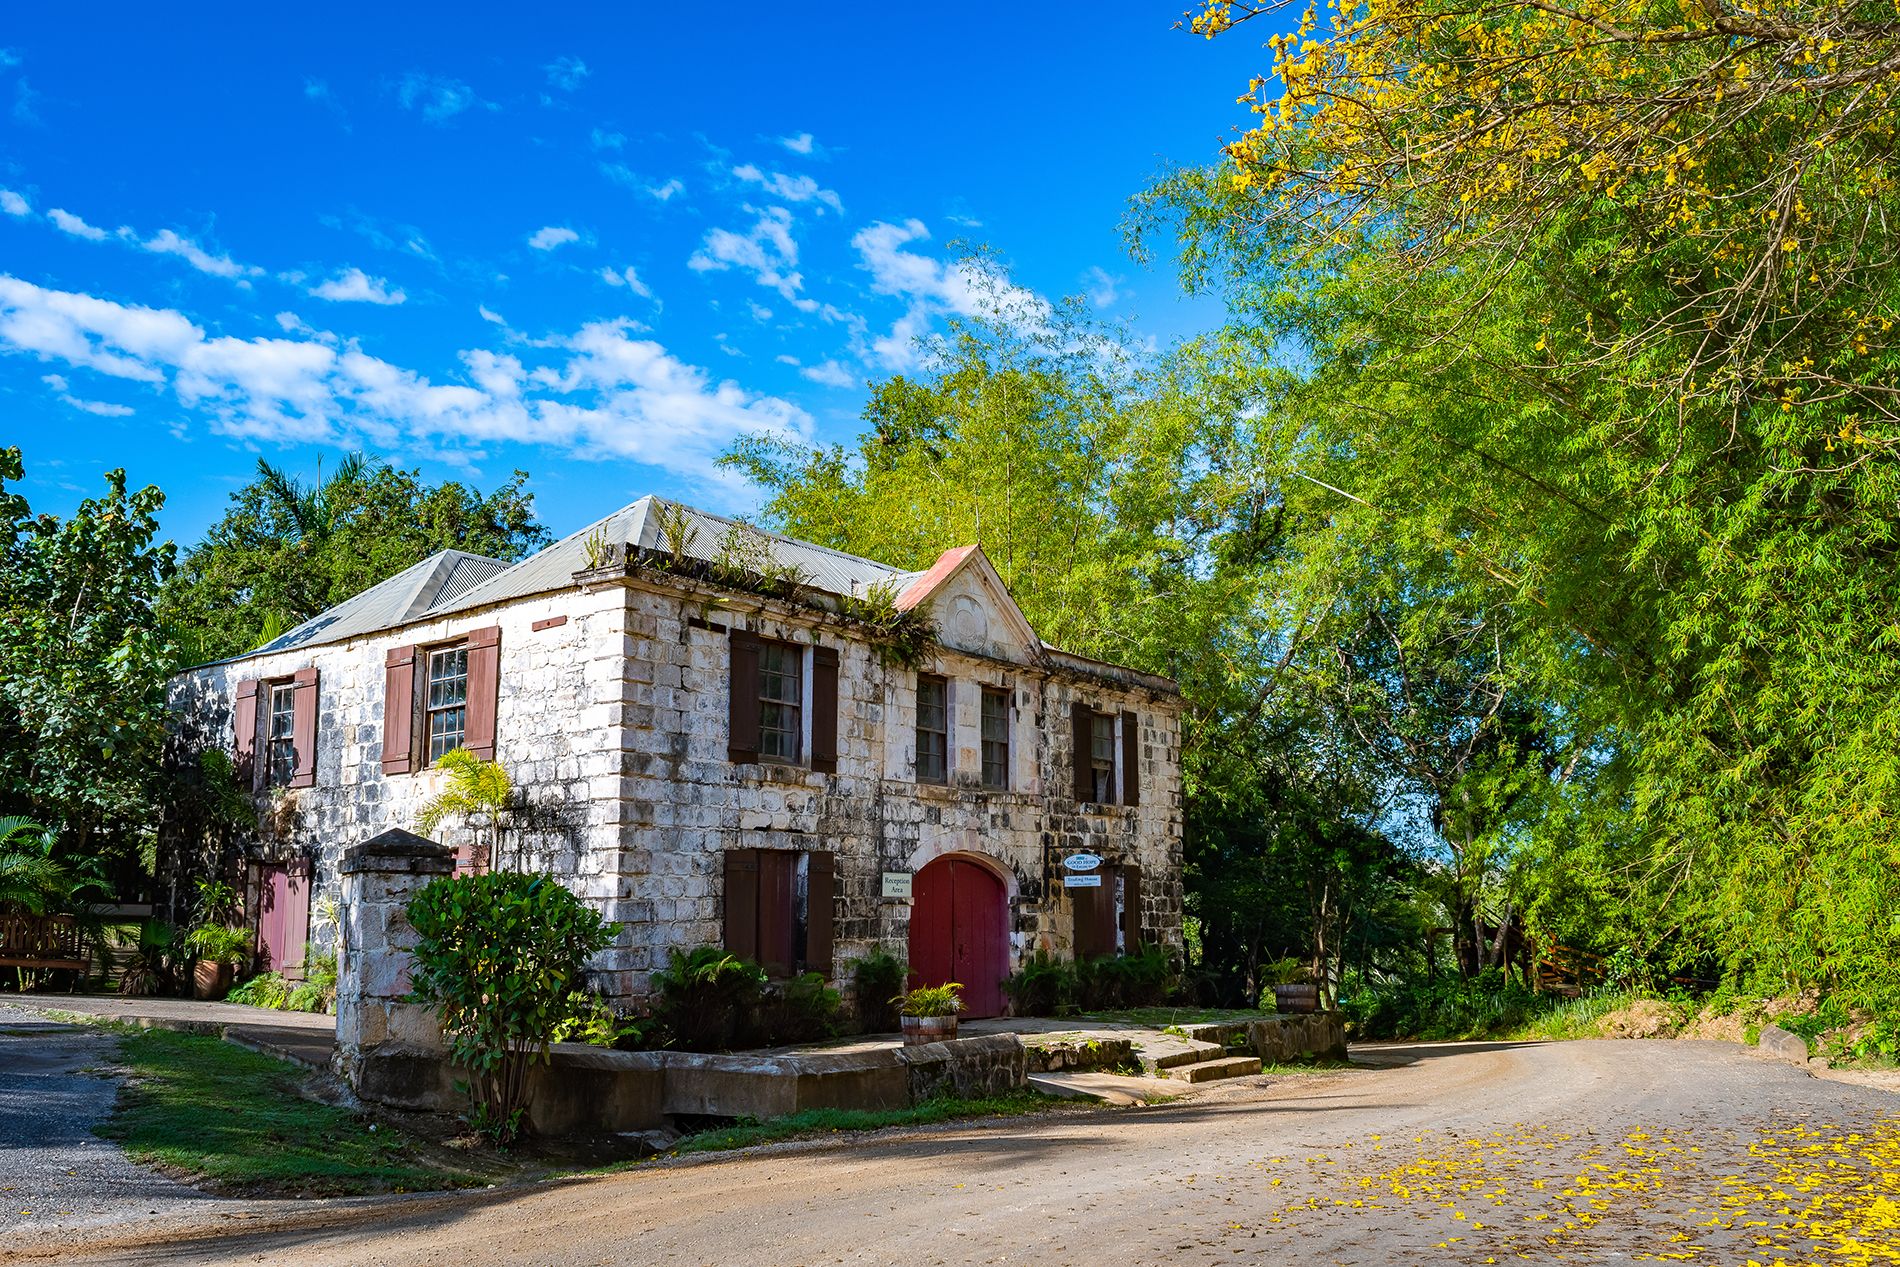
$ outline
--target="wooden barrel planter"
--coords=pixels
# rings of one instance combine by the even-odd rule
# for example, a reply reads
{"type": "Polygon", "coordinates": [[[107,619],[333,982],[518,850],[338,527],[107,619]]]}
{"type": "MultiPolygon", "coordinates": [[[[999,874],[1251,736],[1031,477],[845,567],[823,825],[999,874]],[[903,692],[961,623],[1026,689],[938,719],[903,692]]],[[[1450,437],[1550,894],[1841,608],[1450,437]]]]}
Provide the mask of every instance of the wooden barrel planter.
{"type": "Polygon", "coordinates": [[[1319,1011],[1319,994],[1317,985],[1308,982],[1273,986],[1276,1010],[1282,1013],[1311,1013],[1319,1011]]]}
{"type": "Polygon", "coordinates": [[[922,1016],[902,1015],[901,1023],[905,1046],[928,1044],[956,1038],[958,1033],[958,1015],[953,1014],[940,1016],[922,1016]]]}

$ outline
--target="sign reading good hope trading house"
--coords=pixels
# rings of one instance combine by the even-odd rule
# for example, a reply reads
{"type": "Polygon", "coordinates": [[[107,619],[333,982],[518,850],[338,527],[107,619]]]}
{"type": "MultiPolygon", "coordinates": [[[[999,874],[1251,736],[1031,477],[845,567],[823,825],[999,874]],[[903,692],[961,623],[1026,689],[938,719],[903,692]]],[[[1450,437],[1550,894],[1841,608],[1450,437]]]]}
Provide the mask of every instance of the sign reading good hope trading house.
{"type": "Polygon", "coordinates": [[[1102,878],[1098,870],[1102,862],[1101,856],[1092,853],[1082,852],[1066,856],[1063,862],[1066,873],[1063,878],[1063,888],[1093,888],[1102,886],[1102,878]]]}

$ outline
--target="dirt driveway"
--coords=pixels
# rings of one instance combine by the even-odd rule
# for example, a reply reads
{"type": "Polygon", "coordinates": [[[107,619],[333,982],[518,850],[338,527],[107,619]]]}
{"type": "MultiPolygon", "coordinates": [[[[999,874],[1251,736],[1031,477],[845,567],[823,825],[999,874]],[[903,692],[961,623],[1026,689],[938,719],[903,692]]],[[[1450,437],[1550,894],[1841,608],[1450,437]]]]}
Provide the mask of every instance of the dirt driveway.
{"type": "Polygon", "coordinates": [[[66,1260],[124,1263],[469,1264],[965,1264],[1460,1263],[1662,1260],[1716,1264],[1889,1261],[1900,1249],[1900,1100],[1883,1091],[1823,1080],[1725,1044],[1683,1042],[1588,1042],[1538,1045],[1440,1045],[1385,1049],[1377,1055],[1404,1065],[1231,1089],[1179,1104],[741,1154],[702,1164],[665,1164],[586,1181],[448,1197],[321,1225],[193,1237],[190,1226],[148,1229],[138,1244],[65,1251],[66,1260]]]}

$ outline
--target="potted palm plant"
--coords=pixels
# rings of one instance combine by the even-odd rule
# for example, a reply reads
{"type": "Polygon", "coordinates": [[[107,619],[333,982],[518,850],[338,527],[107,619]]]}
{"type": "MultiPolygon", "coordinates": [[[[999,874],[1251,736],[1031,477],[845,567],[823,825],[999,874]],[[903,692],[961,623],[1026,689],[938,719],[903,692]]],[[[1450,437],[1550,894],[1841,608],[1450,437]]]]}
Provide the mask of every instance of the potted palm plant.
{"type": "Polygon", "coordinates": [[[219,880],[199,880],[194,922],[184,938],[185,949],[194,957],[193,996],[202,999],[218,999],[228,992],[237,969],[252,953],[251,932],[235,923],[236,895],[231,886],[219,880]]]}
{"type": "Polygon", "coordinates": [[[916,987],[893,999],[899,1010],[902,1030],[906,1047],[956,1038],[958,1030],[958,1015],[964,1007],[960,995],[962,984],[953,982],[935,986],[916,987]]]}

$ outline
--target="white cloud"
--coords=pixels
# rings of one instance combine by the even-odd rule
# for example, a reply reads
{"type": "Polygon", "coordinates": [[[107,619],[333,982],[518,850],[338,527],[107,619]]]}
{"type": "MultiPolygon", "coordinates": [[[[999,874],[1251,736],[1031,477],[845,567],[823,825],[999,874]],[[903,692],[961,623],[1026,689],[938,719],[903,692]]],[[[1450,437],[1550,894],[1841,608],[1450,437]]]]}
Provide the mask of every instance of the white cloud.
{"type": "Polygon", "coordinates": [[[144,250],[155,253],[175,255],[185,260],[198,271],[225,278],[236,278],[262,275],[263,269],[238,264],[227,255],[214,256],[192,240],[181,236],[168,228],[140,244],[144,250]]]}
{"type": "Polygon", "coordinates": [[[603,162],[598,165],[602,174],[612,181],[634,192],[665,203],[685,192],[685,185],[676,178],[667,180],[659,184],[653,184],[624,164],[603,162]]]}
{"type": "Polygon", "coordinates": [[[406,301],[406,293],[399,288],[391,288],[386,279],[370,276],[360,269],[352,267],[310,289],[308,293],[315,297],[334,302],[364,302],[380,305],[399,305],[406,301]]]}
{"type": "Polygon", "coordinates": [[[626,138],[624,134],[596,127],[591,130],[591,144],[596,149],[604,150],[608,149],[619,150],[625,146],[626,138]]]}
{"type": "Polygon", "coordinates": [[[742,181],[761,185],[771,195],[789,202],[818,201],[839,212],[843,210],[840,197],[835,191],[821,188],[816,180],[808,175],[792,176],[777,172],[765,172],[750,163],[733,168],[733,175],[742,181]]]}
{"type": "Polygon", "coordinates": [[[753,274],[760,285],[774,289],[801,311],[814,311],[818,306],[816,301],[801,297],[803,278],[797,270],[798,246],[791,234],[791,213],[784,208],[774,207],[763,211],[751,231],[742,235],[726,229],[716,228],[708,232],[700,249],[689,258],[688,267],[700,272],[721,271],[736,268],[753,274]]]}
{"type": "Polygon", "coordinates": [[[578,241],[580,236],[575,230],[562,226],[544,226],[528,237],[527,242],[531,248],[542,251],[550,251],[562,245],[578,241]]]}
{"type": "Polygon", "coordinates": [[[24,197],[12,190],[0,189],[0,210],[11,216],[22,217],[30,215],[30,206],[24,197]]]}
{"type": "Polygon", "coordinates": [[[396,94],[401,107],[419,112],[426,122],[441,124],[473,108],[480,108],[492,111],[500,109],[495,103],[485,102],[467,83],[448,77],[412,71],[403,75],[396,85],[396,94]]]}
{"type": "Polygon", "coordinates": [[[771,321],[774,315],[773,310],[753,300],[748,300],[748,311],[754,319],[762,324],[771,321]]]}
{"type": "Polygon", "coordinates": [[[61,232],[93,241],[103,241],[108,235],[105,230],[89,224],[78,216],[59,208],[48,210],[47,216],[61,232]]]}
{"type": "Polygon", "coordinates": [[[849,369],[835,360],[828,360],[820,364],[800,369],[801,377],[822,385],[838,388],[847,388],[857,385],[858,379],[849,369]]]}
{"type": "Polygon", "coordinates": [[[460,353],[456,382],[440,382],[365,353],[352,340],[214,336],[178,311],[125,305],[79,293],[52,290],[0,273],[0,351],[38,358],[65,371],[77,368],[170,389],[180,405],[205,417],[218,433],[262,441],[409,447],[457,460],[480,455],[482,444],[504,441],[548,445],[583,456],[623,458],[666,468],[711,485],[725,487],[716,457],[741,435],[772,434],[809,442],[814,431],[809,414],[783,399],[753,393],[682,361],[656,342],[630,337],[630,322],[598,322],[547,342],[548,363],[528,367],[512,355],[477,348],[460,353]]]}
{"type": "Polygon", "coordinates": [[[644,298],[652,298],[652,291],[638,276],[636,270],[629,266],[617,271],[611,267],[603,267],[600,274],[602,280],[611,286],[623,287],[644,298]]]}
{"type": "Polygon", "coordinates": [[[61,394],[60,400],[71,407],[90,414],[103,417],[125,417],[133,415],[136,411],[130,407],[114,403],[80,398],[67,394],[61,394]]]}
{"type": "Polygon", "coordinates": [[[1124,276],[1110,274],[1100,266],[1092,266],[1083,277],[1090,301],[1098,308],[1109,308],[1121,297],[1120,284],[1126,280],[1124,276]]]}
{"type": "Polygon", "coordinates": [[[911,368],[918,362],[917,340],[927,333],[934,315],[979,316],[1032,329],[1047,323],[1051,306],[1041,297],[967,261],[948,263],[905,248],[931,237],[925,224],[912,218],[899,225],[879,221],[858,232],[851,241],[860,258],[860,266],[871,273],[873,291],[907,300],[910,309],[895,323],[890,334],[872,342],[872,353],[889,369],[911,368]]]}
{"type": "Polygon", "coordinates": [[[801,155],[810,155],[814,152],[815,144],[813,134],[805,132],[794,135],[778,138],[778,143],[790,152],[801,155]]]}
{"type": "Polygon", "coordinates": [[[590,72],[584,61],[575,56],[562,56],[543,67],[550,86],[570,92],[576,89],[588,76],[590,72]]]}
{"type": "Polygon", "coordinates": [[[664,202],[669,201],[675,196],[684,192],[686,187],[678,178],[670,178],[659,185],[648,187],[647,192],[658,201],[664,202]]]}
{"type": "Polygon", "coordinates": [[[478,305],[478,313],[483,321],[506,328],[507,323],[504,318],[484,305],[478,305]]]}

